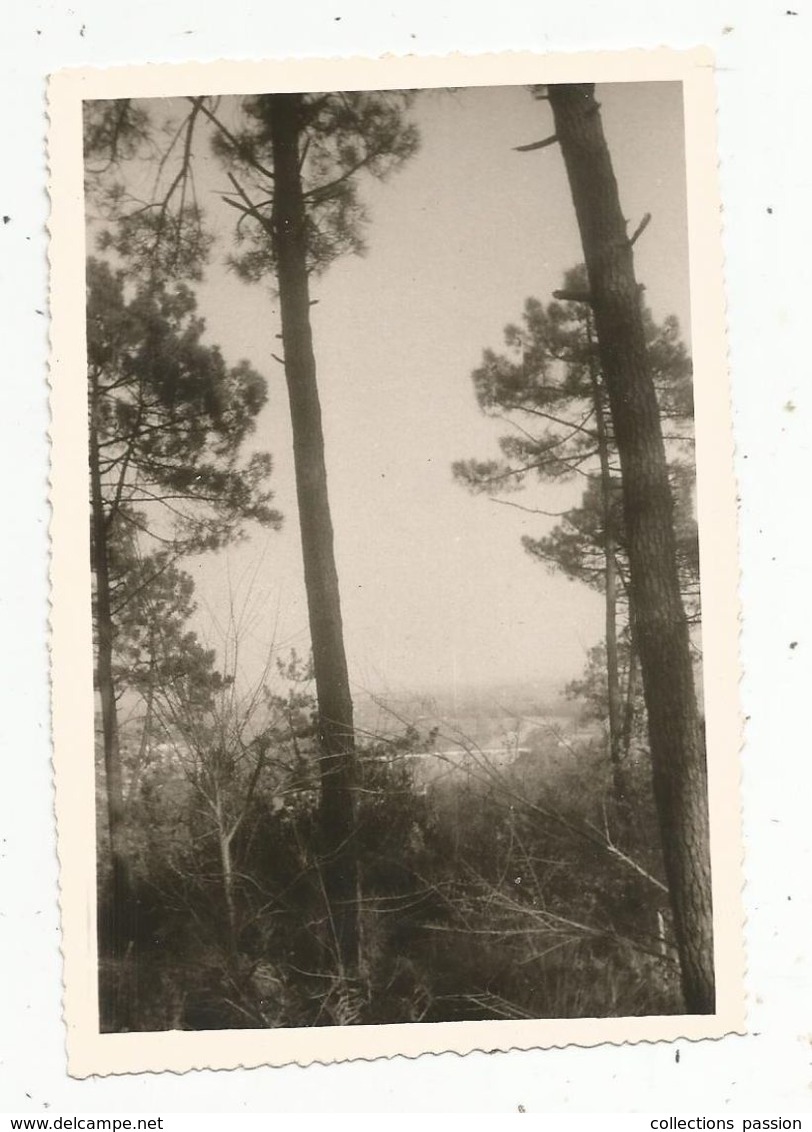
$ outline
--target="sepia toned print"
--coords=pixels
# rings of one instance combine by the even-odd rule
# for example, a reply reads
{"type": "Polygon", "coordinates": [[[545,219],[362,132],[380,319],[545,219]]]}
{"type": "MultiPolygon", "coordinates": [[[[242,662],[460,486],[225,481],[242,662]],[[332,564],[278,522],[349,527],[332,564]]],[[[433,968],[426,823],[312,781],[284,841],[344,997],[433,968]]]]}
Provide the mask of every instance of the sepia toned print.
{"type": "Polygon", "coordinates": [[[726,379],[711,72],[707,55],[663,52],[564,58],[502,57],[138,68],[56,75],[51,88],[54,519],[54,715],[69,1067],[76,1074],[268,1064],[443,1051],[719,1036],[743,1026],[737,771],[735,513],[726,379]]]}

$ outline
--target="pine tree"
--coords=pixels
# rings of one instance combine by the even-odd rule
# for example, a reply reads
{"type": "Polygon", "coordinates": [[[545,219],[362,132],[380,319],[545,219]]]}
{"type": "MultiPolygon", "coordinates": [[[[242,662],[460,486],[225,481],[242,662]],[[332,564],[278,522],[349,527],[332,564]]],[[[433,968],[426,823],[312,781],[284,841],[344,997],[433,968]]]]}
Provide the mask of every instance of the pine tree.
{"type": "Polygon", "coordinates": [[[117,957],[125,953],[134,935],[134,906],[127,850],[123,777],[116,703],[121,685],[116,669],[117,631],[132,600],[144,601],[145,592],[181,555],[216,548],[239,536],[247,520],[278,527],[281,515],[273,509],[266,481],[271,469],[270,456],[257,453],[241,461],[240,452],[267,397],[264,379],[245,363],[229,368],[217,348],[203,345],[204,324],[195,314],[195,299],[186,285],[144,284],[128,299],[123,272],[115,273],[107,263],[88,261],[87,335],[89,414],[89,465],[92,561],[95,584],[96,680],[101,706],[112,873],[111,919],[99,927],[103,950],[117,957]]]}
{"type": "Polygon", "coordinates": [[[629,237],[593,84],[550,86],[548,95],[573,197],[589,280],[589,292],[622,472],[623,504],[635,625],[648,718],[655,794],[681,968],[685,1006],[690,1013],[712,1013],[715,1007],[713,940],[707,787],[704,754],[699,728],[688,625],[681,597],[672,498],[658,403],[646,346],[640,292],[635,275],[633,256],[634,236],[629,237]]]}

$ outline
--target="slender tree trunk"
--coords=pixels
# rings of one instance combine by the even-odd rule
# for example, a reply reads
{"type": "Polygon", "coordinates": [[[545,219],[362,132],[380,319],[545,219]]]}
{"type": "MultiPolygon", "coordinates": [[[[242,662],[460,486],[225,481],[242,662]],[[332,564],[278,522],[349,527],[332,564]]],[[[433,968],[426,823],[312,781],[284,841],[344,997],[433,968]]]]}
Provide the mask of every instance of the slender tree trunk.
{"type": "Polygon", "coordinates": [[[627,677],[622,739],[622,749],[624,761],[630,757],[636,710],[636,701],[639,690],[639,683],[640,677],[638,656],[632,632],[629,647],[629,665],[627,677]]]}
{"type": "Polygon", "coordinates": [[[340,963],[347,974],[357,971],[359,956],[359,875],[356,841],[356,765],[352,702],[346,661],[324,455],[323,435],[310,321],[309,283],[306,261],[306,217],[299,166],[300,94],[271,95],[271,135],[274,163],[273,237],[281,308],[285,371],[291,412],[298,505],[319,717],[321,794],[320,813],[324,878],[340,963]]]}
{"type": "MultiPolygon", "coordinates": [[[[604,553],[605,604],[605,630],[609,735],[609,752],[614,795],[619,818],[624,827],[628,816],[625,780],[622,759],[621,707],[617,633],[617,576],[616,557],[617,547],[614,529],[614,513],[609,446],[605,414],[604,393],[599,376],[595,371],[594,357],[590,351],[590,376],[592,385],[600,466],[604,553]]],[[[592,330],[589,324],[588,333],[591,349],[592,345],[592,330]]]]}
{"type": "Polygon", "coordinates": [[[648,362],[632,248],[620,206],[617,186],[592,84],[550,86],[549,96],[571,187],[590,284],[590,295],[620,461],[636,633],[648,718],[655,794],[681,967],[685,1006],[690,1013],[713,1013],[715,1006],[712,919],[706,773],[698,736],[697,712],[687,624],[679,588],[671,495],[657,401],[648,362]]]}
{"type": "Polygon", "coordinates": [[[617,632],[617,585],[614,543],[611,535],[607,533],[605,556],[605,630],[606,642],[610,757],[616,800],[621,810],[625,804],[625,788],[622,761],[621,728],[621,716],[617,632]]]}
{"type": "MultiPolygon", "coordinates": [[[[97,396],[95,386],[92,390],[90,433],[91,516],[93,539],[93,566],[96,583],[96,638],[97,658],[96,681],[101,703],[108,825],[112,872],[109,915],[97,925],[101,952],[119,960],[125,957],[133,937],[134,919],[133,893],[125,835],[125,808],[112,660],[113,654],[113,626],[111,609],[107,530],[100,479],[98,439],[95,421],[97,396]]],[[[126,990],[126,979],[123,974],[116,981],[117,1001],[111,1004],[111,1013],[117,1028],[129,1028],[129,996],[126,990]]]]}
{"type": "Polygon", "coordinates": [[[224,898],[226,907],[229,953],[233,958],[237,952],[237,921],[236,906],[234,894],[234,884],[233,865],[231,851],[231,836],[224,828],[220,815],[218,813],[218,835],[224,898]]]}

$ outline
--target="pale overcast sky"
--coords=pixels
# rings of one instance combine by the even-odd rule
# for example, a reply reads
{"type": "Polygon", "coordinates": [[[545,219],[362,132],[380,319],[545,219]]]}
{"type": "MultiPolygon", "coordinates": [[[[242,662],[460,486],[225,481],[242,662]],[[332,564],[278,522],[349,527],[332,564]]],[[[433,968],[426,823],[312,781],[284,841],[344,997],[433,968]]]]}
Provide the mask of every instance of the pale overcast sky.
{"type": "MultiPolygon", "coordinates": [[[[424,93],[412,111],[423,137],[419,154],[382,185],[366,179],[361,190],[370,215],[367,256],[339,261],[314,286],[313,326],[325,431],[327,464],[350,673],[355,689],[385,691],[536,680],[544,687],[571,679],[583,669],[586,650],[602,638],[601,596],[547,571],[523,551],[519,538],[543,533],[553,522],[469,495],[451,479],[451,462],[460,457],[497,455],[496,438],[504,429],[481,416],[469,378],[485,347],[501,348],[503,325],[517,320],[528,295],[548,301],[564,271],[583,258],[559,148],[519,155],[512,148],[552,133],[550,110],[521,87],[424,93]]],[[[189,562],[201,605],[196,628],[216,646],[209,614],[225,623],[229,585],[249,610],[240,660],[246,680],[254,676],[272,636],[283,653],[293,644],[304,654],[309,649],[296,511],[289,418],[283,373],[269,355],[279,351],[278,305],[265,288],[245,286],[224,268],[226,240],[217,248],[199,297],[210,341],[219,343],[230,363],[246,357],[269,379],[269,404],[260,418],[255,445],[273,452],[275,501],[286,517],[282,533],[258,532],[238,548],[189,562]]],[[[638,275],[657,318],[675,312],[688,336],[687,244],[681,88],[673,83],[604,85],[598,92],[625,213],[633,229],[646,211],[653,222],[635,249],[638,275]]],[[[220,204],[215,189],[229,187],[214,159],[207,159],[197,177],[200,196],[215,226],[230,233],[235,214],[220,204]]],[[[555,510],[581,493],[578,487],[545,489],[541,505],[555,510]]]]}

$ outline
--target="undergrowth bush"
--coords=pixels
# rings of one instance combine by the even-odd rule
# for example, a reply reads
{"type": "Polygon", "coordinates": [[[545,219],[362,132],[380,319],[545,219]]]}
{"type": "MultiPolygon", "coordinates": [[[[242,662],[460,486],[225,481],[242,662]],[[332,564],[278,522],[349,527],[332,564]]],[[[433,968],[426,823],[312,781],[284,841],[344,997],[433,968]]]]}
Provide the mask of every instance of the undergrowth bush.
{"type": "MultiPolygon", "coordinates": [[[[449,774],[417,787],[409,754],[427,743],[409,731],[397,741],[371,743],[362,751],[358,837],[362,882],[362,968],[353,981],[342,976],[336,964],[315,844],[317,793],[313,763],[302,752],[269,774],[255,793],[233,842],[236,935],[228,932],[217,846],[198,798],[171,761],[154,764],[143,776],[131,814],[137,932],[126,955],[103,955],[99,969],[102,1030],[123,1028],[110,1005],[125,995],[131,1027],[143,1030],[263,1028],[505,1018],[591,1017],[674,1013],[681,1009],[676,964],[668,934],[659,858],[653,838],[650,790],[642,775],[637,775],[635,827],[622,831],[607,826],[607,774],[599,747],[587,743],[564,761],[530,752],[505,770],[490,768],[472,752],[474,772],[449,774]]],[[[103,916],[110,880],[101,870],[99,912],[103,916]]]]}

